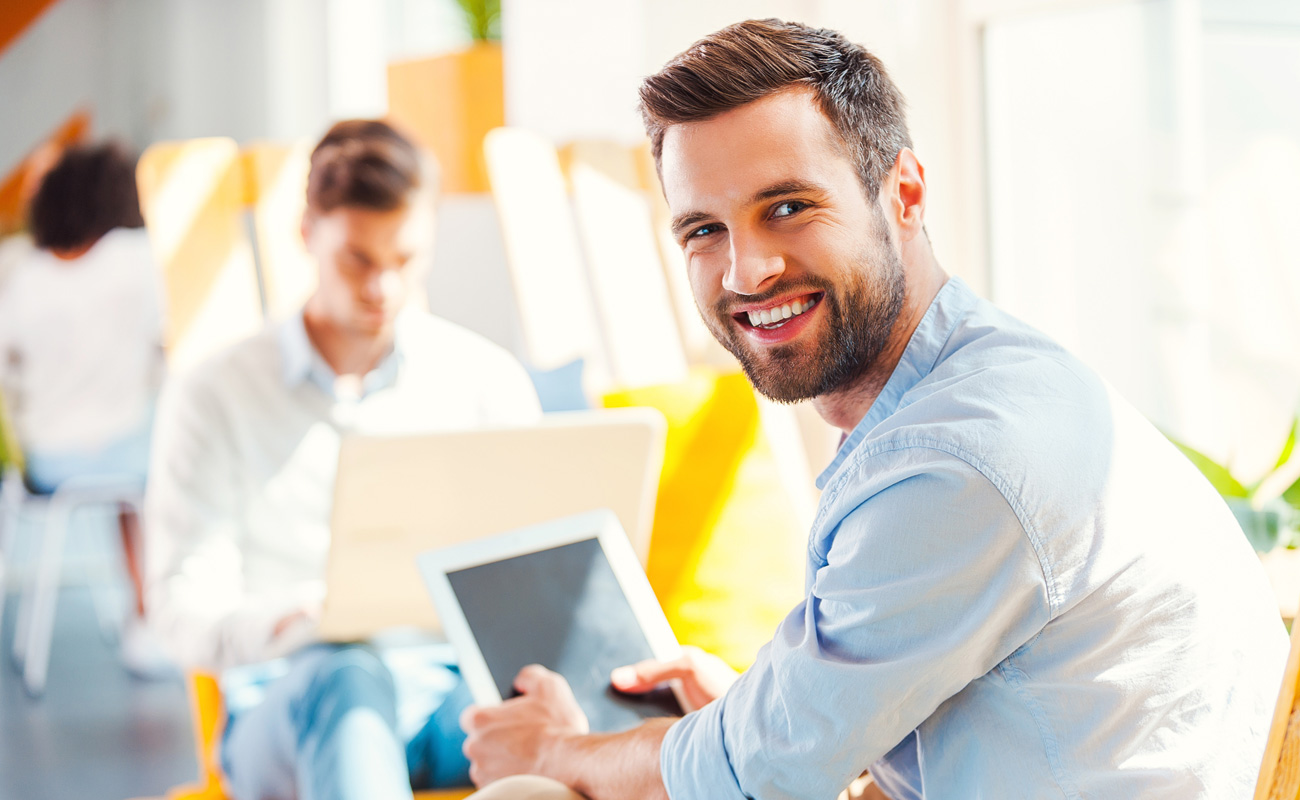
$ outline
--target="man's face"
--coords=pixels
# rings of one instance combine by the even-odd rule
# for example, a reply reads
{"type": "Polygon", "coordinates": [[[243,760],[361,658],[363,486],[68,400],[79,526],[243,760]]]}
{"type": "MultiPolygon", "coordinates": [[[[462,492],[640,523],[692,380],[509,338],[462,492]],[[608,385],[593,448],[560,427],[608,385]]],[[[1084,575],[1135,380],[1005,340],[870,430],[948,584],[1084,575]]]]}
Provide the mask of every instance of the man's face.
{"type": "Polygon", "coordinates": [[[736,357],[757,389],[774,400],[790,402],[811,398],[848,386],[869,368],[885,345],[904,298],[903,268],[888,222],[875,202],[868,199],[851,161],[810,91],[792,88],[704,121],[671,126],[664,137],[661,164],[666,197],[672,213],[674,234],[684,251],[697,307],[714,336],[736,357]]]}
{"type": "Polygon", "coordinates": [[[388,329],[421,278],[432,251],[434,220],[432,205],[426,201],[414,200],[394,210],[384,211],[346,206],[322,214],[309,211],[303,222],[303,237],[307,248],[319,265],[319,284],[316,294],[319,309],[339,327],[360,335],[378,335],[388,329]]]}

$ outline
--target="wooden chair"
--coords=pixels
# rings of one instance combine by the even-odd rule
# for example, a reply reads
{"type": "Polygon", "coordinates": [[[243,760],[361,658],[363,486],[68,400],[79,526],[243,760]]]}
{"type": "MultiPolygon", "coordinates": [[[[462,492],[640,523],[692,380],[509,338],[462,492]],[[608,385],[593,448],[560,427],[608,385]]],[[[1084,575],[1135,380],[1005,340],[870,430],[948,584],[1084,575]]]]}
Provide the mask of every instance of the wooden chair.
{"type": "MultiPolygon", "coordinates": [[[[199,771],[198,782],[171,789],[167,796],[168,800],[228,800],[221,786],[222,774],[217,755],[217,744],[220,739],[225,716],[223,700],[217,680],[210,674],[195,672],[190,675],[189,690],[199,771]]],[[[475,791],[471,786],[461,789],[441,790],[415,793],[416,800],[463,800],[475,791]]]]}
{"type": "Polygon", "coordinates": [[[1300,626],[1293,625],[1290,650],[1254,796],[1256,800],[1297,800],[1300,796],[1300,707],[1296,707],[1300,686],[1300,626]]]}

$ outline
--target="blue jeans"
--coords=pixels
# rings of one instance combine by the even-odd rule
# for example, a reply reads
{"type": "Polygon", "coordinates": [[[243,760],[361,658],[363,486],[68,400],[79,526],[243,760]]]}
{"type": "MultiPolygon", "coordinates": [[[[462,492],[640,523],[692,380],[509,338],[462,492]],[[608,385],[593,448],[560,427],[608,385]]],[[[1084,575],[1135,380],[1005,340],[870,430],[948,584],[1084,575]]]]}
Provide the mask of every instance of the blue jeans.
{"type": "Polygon", "coordinates": [[[316,645],[290,657],[288,672],[270,683],[260,704],[234,714],[228,723],[221,752],[228,792],[237,800],[390,800],[411,800],[413,787],[419,789],[469,785],[468,763],[461,750],[465,736],[459,728],[459,714],[471,702],[467,689],[452,667],[428,665],[424,669],[447,670],[448,685],[454,686],[412,737],[403,736],[398,721],[398,686],[393,673],[375,651],[365,646],[316,645]]]}

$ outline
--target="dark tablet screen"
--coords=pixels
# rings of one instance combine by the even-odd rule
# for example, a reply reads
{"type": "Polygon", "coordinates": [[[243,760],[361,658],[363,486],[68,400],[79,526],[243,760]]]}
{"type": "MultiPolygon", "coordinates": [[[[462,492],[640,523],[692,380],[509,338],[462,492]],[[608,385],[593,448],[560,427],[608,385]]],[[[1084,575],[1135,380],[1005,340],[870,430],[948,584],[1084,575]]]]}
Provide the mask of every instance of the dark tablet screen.
{"type": "Polygon", "coordinates": [[[448,579],[503,699],[515,695],[512,682],[522,667],[536,662],[566,677],[594,732],[616,732],[630,729],[648,717],[682,715],[682,711],[670,689],[664,688],[641,697],[617,693],[608,683],[612,669],[654,657],[650,647],[598,540],[594,538],[448,573],[448,579]]]}

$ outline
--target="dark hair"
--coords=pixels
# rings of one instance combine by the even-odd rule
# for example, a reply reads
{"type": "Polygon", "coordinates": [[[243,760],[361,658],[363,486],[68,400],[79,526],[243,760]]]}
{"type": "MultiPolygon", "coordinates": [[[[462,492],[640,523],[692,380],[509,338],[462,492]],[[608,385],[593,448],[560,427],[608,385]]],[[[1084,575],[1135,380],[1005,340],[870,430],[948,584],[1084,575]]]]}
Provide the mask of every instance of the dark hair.
{"type": "Polygon", "coordinates": [[[60,250],[75,250],[92,245],[114,228],[140,228],[144,226],[138,195],[135,172],[135,159],[116,143],[109,142],[100,145],[72,147],[65,151],[41,181],[29,207],[29,223],[34,242],[41,248],[60,250]]]}
{"type": "Polygon", "coordinates": [[[904,99],[878,59],[837,32],[774,19],[737,22],[700,40],[643,82],[640,91],[642,118],[651,141],[656,167],[660,162],[665,131],[672,125],[704,120],[788,88],[804,85],[810,89],[846,147],[869,197],[874,198],[901,149],[912,146],[905,119],[904,99]]]}
{"type": "Polygon", "coordinates": [[[307,191],[307,207],[312,212],[327,213],[339,207],[348,206],[385,211],[397,208],[408,201],[409,195],[427,182],[424,168],[427,164],[413,143],[386,122],[375,120],[348,120],[334,124],[312,152],[307,191]]]}

